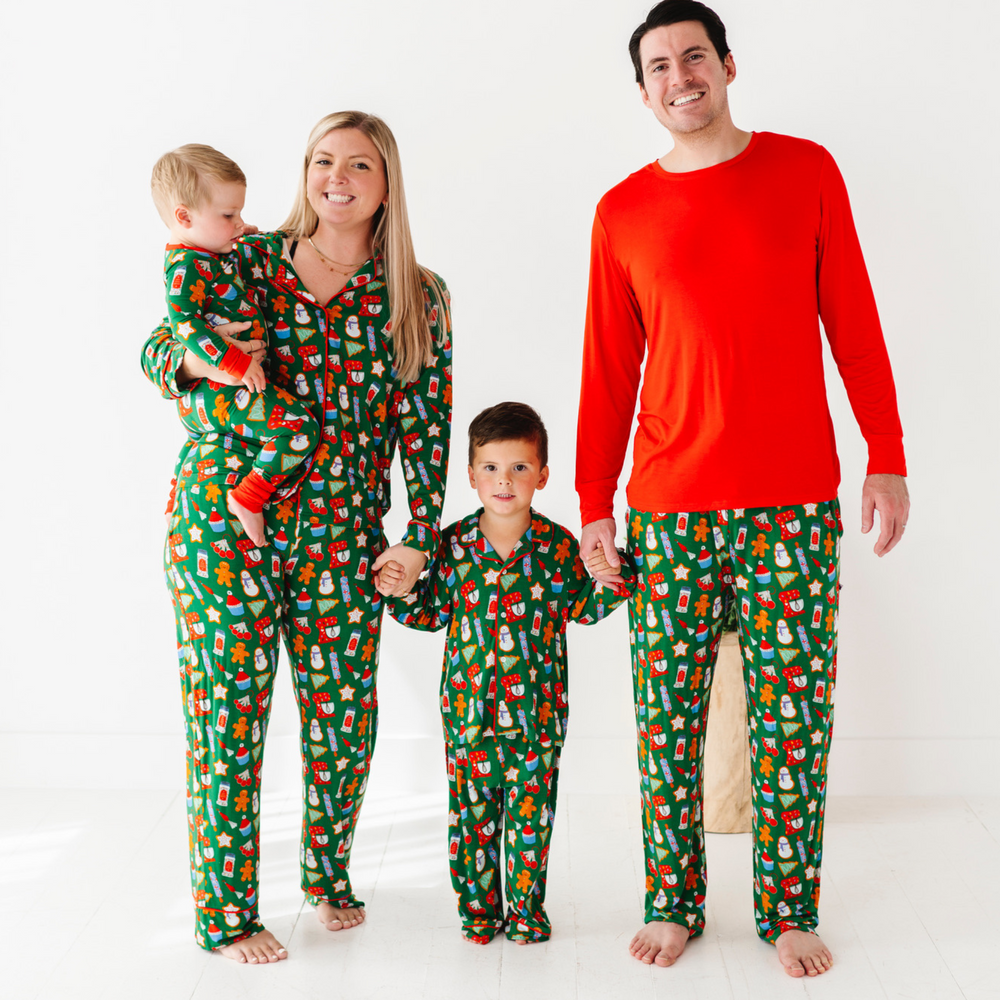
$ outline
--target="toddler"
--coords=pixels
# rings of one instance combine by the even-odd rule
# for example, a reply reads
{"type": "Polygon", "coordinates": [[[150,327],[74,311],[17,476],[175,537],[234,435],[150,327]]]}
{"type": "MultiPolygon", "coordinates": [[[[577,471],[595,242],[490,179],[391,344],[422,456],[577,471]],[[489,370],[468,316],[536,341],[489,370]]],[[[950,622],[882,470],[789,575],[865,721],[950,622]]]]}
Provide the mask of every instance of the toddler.
{"type": "Polygon", "coordinates": [[[201,360],[242,381],[243,386],[228,386],[209,381],[196,383],[178,403],[181,420],[193,436],[232,432],[247,444],[249,470],[240,478],[238,469],[230,472],[230,482],[238,484],[228,492],[227,505],[256,546],[265,544],[262,508],[279,486],[297,469],[319,444],[320,428],[312,414],[288,393],[268,384],[262,367],[251,355],[224,340],[213,328],[228,323],[244,323],[243,332],[233,339],[266,339],[266,331],[252,294],[243,284],[233,243],[245,229],[241,217],[246,191],[246,178],[236,163],[208,145],[188,144],[162,156],[154,166],[151,183],[154,204],[170,231],[164,265],[168,319],[174,337],[201,360]]]}

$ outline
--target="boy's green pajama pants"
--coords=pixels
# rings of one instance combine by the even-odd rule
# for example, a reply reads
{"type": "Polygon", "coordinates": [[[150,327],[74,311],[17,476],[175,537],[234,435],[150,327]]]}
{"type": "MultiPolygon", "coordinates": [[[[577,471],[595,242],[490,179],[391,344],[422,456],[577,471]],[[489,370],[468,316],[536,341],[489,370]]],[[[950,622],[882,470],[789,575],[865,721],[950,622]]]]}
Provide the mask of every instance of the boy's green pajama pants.
{"type": "Polygon", "coordinates": [[[550,839],[556,804],[560,747],[549,744],[487,739],[475,746],[446,746],[449,794],[449,856],[452,883],[457,895],[463,935],[476,943],[487,943],[505,926],[508,940],[543,941],[550,937],[551,928],[544,906],[550,839]]]}
{"type": "Polygon", "coordinates": [[[813,930],[817,924],[824,807],[836,658],[841,525],[838,500],[763,508],[659,514],[629,511],[628,542],[639,573],[639,587],[629,604],[646,869],[645,921],[666,920],[686,925],[692,937],[703,932],[707,872],[702,817],[702,763],[711,679],[719,646],[725,599],[735,598],[748,706],[752,780],[755,919],[760,937],[772,943],[787,929],[813,930]]]}
{"type": "Polygon", "coordinates": [[[337,907],[364,905],[352,893],[348,870],[353,834],[366,786],[377,721],[376,676],[382,607],[368,569],[382,529],[362,508],[307,508],[311,521],[289,500],[273,504],[264,511],[269,548],[256,549],[224,506],[233,455],[252,462],[252,455],[240,453],[239,439],[221,439],[191,447],[180,466],[165,554],[166,580],[174,599],[188,750],[187,800],[197,941],[208,949],[230,944],[262,929],[257,912],[261,762],[278,657],[279,634],[285,639],[300,716],[305,796],[301,845],[302,885],[311,902],[327,900],[337,907]],[[323,532],[338,520],[368,535],[366,547],[322,541],[323,532]]]}

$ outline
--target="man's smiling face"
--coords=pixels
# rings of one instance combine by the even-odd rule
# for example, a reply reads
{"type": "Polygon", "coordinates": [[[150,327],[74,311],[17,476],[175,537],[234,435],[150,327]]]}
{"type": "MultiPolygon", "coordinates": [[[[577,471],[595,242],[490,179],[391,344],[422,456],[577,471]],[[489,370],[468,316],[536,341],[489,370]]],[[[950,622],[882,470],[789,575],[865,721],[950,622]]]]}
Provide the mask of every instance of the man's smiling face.
{"type": "Polygon", "coordinates": [[[644,81],[640,88],[643,103],[652,110],[658,121],[673,133],[692,134],[719,124],[728,119],[727,87],[735,76],[735,66],[730,52],[722,62],[702,25],[699,21],[685,21],[652,29],[643,36],[639,50],[644,81]]]}

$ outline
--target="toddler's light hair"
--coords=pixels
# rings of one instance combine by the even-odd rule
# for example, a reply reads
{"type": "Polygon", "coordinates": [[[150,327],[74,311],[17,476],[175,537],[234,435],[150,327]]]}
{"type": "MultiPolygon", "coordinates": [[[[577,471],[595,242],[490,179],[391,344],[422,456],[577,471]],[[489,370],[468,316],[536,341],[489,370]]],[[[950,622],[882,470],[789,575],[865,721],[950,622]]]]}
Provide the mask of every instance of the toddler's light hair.
{"type": "Polygon", "coordinates": [[[151,192],[157,210],[164,222],[170,226],[174,208],[181,204],[194,211],[200,208],[208,194],[207,180],[237,182],[246,185],[246,177],[238,165],[231,159],[210,146],[202,144],[186,144],[161,156],[153,168],[151,179],[151,192]]]}

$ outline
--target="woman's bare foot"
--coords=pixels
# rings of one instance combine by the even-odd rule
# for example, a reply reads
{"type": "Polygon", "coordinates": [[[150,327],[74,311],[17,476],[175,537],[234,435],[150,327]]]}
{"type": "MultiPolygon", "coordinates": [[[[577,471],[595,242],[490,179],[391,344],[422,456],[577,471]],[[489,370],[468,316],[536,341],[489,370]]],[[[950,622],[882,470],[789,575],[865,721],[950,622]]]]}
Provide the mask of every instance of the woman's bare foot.
{"type": "Polygon", "coordinates": [[[320,923],[330,931],[337,931],[354,927],[360,925],[365,919],[365,911],[363,907],[346,908],[342,909],[335,907],[327,901],[320,901],[316,907],[317,915],[320,923]]]}
{"type": "Polygon", "coordinates": [[[260,548],[265,545],[264,522],[263,513],[251,511],[241,504],[230,491],[227,496],[227,507],[239,520],[251,541],[260,548]]]}
{"type": "Polygon", "coordinates": [[[217,953],[240,963],[255,964],[264,964],[287,959],[288,955],[287,951],[268,930],[263,930],[235,943],[216,949],[217,953]]]}
{"type": "Polygon", "coordinates": [[[655,964],[662,967],[669,967],[675,963],[683,951],[690,936],[687,928],[680,924],[668,921],[654,921],[647,923],[635,936],[628,947],[632,956],[646,964],[655,964]]]}
{"type": "Polygon", "coordinates": [[[796,930],[788,930],[779,936],[776,943],[779,958],[786,974],[795,978],[820,975],[832,968],[833,960],[831,954],[817,934],[796,930]]]}

